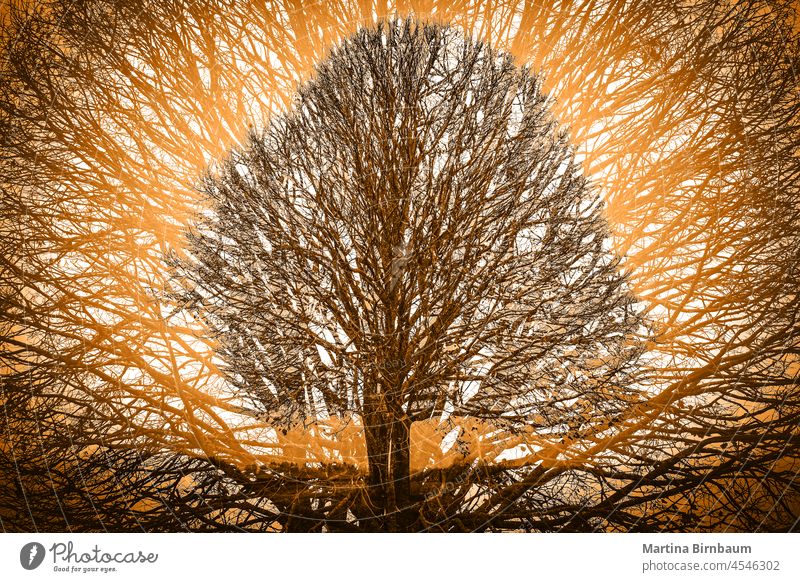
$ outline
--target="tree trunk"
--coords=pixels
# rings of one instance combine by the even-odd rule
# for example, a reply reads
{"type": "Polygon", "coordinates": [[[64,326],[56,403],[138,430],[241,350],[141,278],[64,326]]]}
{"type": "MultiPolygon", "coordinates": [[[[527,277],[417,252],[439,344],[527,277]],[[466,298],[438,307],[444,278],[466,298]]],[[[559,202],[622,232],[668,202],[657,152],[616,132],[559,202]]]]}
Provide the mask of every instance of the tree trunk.
{"type": "Polygon", "coordinates": [[[375,519],[375,529],[393,532],[409,531],[416,520],[410,489],[410,422],[405,418],[388,418],[376,415],[365,427],[369,472],[369,499],[375,519]]]}

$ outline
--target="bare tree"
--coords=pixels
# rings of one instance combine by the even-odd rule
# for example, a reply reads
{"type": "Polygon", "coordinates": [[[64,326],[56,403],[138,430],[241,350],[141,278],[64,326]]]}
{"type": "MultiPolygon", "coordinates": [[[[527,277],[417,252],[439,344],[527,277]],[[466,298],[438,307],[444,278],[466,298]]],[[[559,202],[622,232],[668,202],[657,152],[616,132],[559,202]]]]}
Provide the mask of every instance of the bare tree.
{"type": "MultiPolygon", "coordinates": [[[[646,531],[790,530],[798,525],[800,297],[796,285],[800,251],[800,186],[797,6],[792,0],[532,2],[520,0],[344,0],[333,3],[116,0],[25,0],[3,3],[0,15],[0,525],[5,530],[355,530],[376,527],[369,501],[369,467],[361,415],[333,402],[359,370],[384,381],[422,363],[425,348],[447,356],[428,360],[428,375],[462,377],[443,387],[444,403],[432,403],[433,384],[416,401],[443,414],[411,423],[410,488],[420,530],[646,531]],[[516,402],[503,422],[478,417],[492,393],[528,390],[513,374],[501,383],[442,342],[432,347],[413,344],[406,360],[385,360],[386,370],[352,355],[338,335],[321,354],[310,341],[295,347],[312,355],[299,372],[313,364],[328,392],[315,389],[277,412],[269,385],[257,393],[242,376],[237,396],[216,364],[214,337],[161,293],[171,274],[163,259],[169,248],[182,253],[184,228],[202,205],[194,188],[204,168],[246,141],[248,122],[259,126],[295,102],[296,89],[343,39],[399,15],[443,23],[530,66],[556,118],[566,124],[583,172],[602,196],[613,250],[621,256],[632,289],[658,335],[640,361],[625,410],[604,420],[598,401],[585,406],[593,421],[580,428],[577,408],[549,406],[546,419],[516,402]]],[[[434,259],[421,270],[399,269],[397,294],[437,285],[434,259]]],[[[500,319],[480,311],[495,326],[483,335],[491,345],[506,345],[500,319]]],[[[290,121],[255,138],[269,152],[290,121]]],[[[386,248],[397,268],[416,250],[386,248]]],[[[369,159],[400,154],[373,140],[369,159]]],[[[564,148],[555,129],[545,151],[556,157],[564,148]]],[[[577,372],[591,365],[578,361],[551,360],[577,372]]],[[[428,322],[420,318],[408,337],[422,338],[428,322]]],[[[401,148],[410,130],[390,128],[401,148]]],[[[613,386],[608,403],[619,403],[625,391],[613,386]]],[[[510,153],[509,144],[488,156],[497,161],[510,153]]],[[[312,315],[335,331],[329,313],[312,315]]],[[[587,228],[595,210],[573,221],[587,228]]],[[[301,135],[309,147],[322,138],[301,135]]],[[[233,157],[254,154],[249,144],[233,157]]],[[[456,142],[466,153],[481,149],[456,142]]],[[[483,179],[475,159],[475,184],[483,179]]],[[[487,367],[498,359],[484,352],[487,367]]]]}
{"type": "Polygon", "coordinates": [[[581,175],[564,131],[557,128],[535,75],[515,66],[511,57],[470,41],[447,27],[421,24],[409,19],[364,29],[335,49],[301,90],[292,111],[276,119],[203,183],[214,204],[190,237],[189,258],[178,266],[191,305],[213,330],[230,379],[278,424],[290,425],[319,416],[353,417],[364,426],[369,468],[369,514],[358,517],[391,530],[419,527],[410,485],[411,423],[439,417],[472,418],[514,431],[577,432],[619,416],[635,393],[628,376],[642,350],[642,324],[616,258],[608,249],[608,232],[598,198],[581,175]]]}

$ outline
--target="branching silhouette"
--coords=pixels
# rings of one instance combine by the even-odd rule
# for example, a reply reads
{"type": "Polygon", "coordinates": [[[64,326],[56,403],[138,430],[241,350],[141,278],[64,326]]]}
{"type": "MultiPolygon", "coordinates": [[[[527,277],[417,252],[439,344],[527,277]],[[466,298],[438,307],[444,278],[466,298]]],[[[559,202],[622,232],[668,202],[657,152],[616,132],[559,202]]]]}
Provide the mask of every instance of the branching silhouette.
{"type": "MultiPolygon", "coordinates": [[[[371,494],[363,507],[348,506],[361,526],[392,530],[422,527],[410,483],[411,423],[442,417],[461,430],[454,418],[485,420],[484,432],[531,433],[526,444],[539,450],[603,424],[603,431],[638,399],[629,375],[641,351],[640,321],[614,256],[602,248],[608,233],[597,200],[579,174],[564,132],[556,129],[534,76],[515,67],[510,57],[464,40],[451,29],[405,20],[364,30],[340,46],[323,62],[289,114],[273,120],[264,136],[252,135],[245,149],[231,157],[217,176],[206,178],[204,189],[214,201],[209,215],[192,235],[188,251],[193,258],[178,264],[187,292],[185,299],[216,333],[229,378],[278,426],[331,415],[364,425],[371,494]]],[[[427,523],[441,523],[449,517],[427,508],[427,523]]],[[[481,487],[470,498],[479,499],[495,493],[481,487]]]]}
{"type": "MultiPolygon", "coordinates": [[[[462,1],[316,3],[118,0],[22,1],[3,4],[0,45],[0,265],[0,404],[0,521],[4,530],[353,530],[374,529],[588,531],[787,530],[796,528],[800,351],[797,282],[800,242],[797,12],[789,1],[476,2],[462,1]],[[382,19],[407,16],[447,26],[475,56],[510,53],[529,73],[492,60],[500,95],[530,95],[532,117],[541,116],[543,155],[508,166],[513,141],[500,139],[509,126],[497,108],[487,107],[480,125],[473,115],[495,93],[479,73],[453,69],[440,82],[471,78],[478,86],[453,119],[430,119],[440,129],[483,128],[485,141],[457,141],[418,162],[419,174],[459,179],[466,163],[471,182],[437,183],[405,193],[402,180],[413,179],[402,164],[386,166],[397,200],[374,206],[321,207],[308,216],[272,197],[268,204],[319,230],[318,241],[306,240],[248,207],[236,216],[235,238],[266,226],[273,265],[308,266],[308,282],[292,291],[315,305],[286,322],[303,340],[279,358],[270,351],[277,333],[274,304],[225,312],[220,301],[231,289],[197,299],[197,320],[162,290],[171,284],[165,255],[195,265],[182,233],[198,211],[213,209],[194,188],[206,168],[230,158],[205,184],[218,200],[256,188],[295,196],[266,170],[239,176],[234,161],[274,160],[279,143],[307,161],[292,188],[315,181],[329,190],[302,189],[307,198],[346,200],[346,161],[412,160],[415,126],[400,126],[377,109],[330,108],[337,63],[361,62],[347,49],[382,19]],[[600,195],[614,248],[571,246],[569,235],[554,234],[551,257],[536,265],[553,266],[571,256],[597,259],[596,275],[566,303],[581,308],[572,321],[599,322],[585,337],[598,338],[632,296],[617,273],[625,271],[638,304],[655,332],[643,357],[590,362],[590,345],[539,359],[573,373],[569,382],[527,407],[510,394],[540,394],[530,381],[553,381],[558,370],[496,365],[497,355],[525,337],[509,325],[510,305],[486,313],[480,289],[482,257],[513,286],[533,282],[511,276],[526,255],[498,252],[524,224],[526,204],[506,209],[497,222],[477,210],[499,186],[502,201],[518,195],[501,189],[532,168],[546,169],[556,160],[573,160],[559,180],[540,175],[532,186],[544,199],[561,200],[548,182],[590,201],[600,195]],[[365,375],[400,392],[380,404],[410,417],[382,429],[409,433],[408,479],[389,480],[383,435],[371,435],[371,456],[364,431],[365,375]],[[457,327],[434,329],[435,311],[460,294],[473,320],[452,320],[492,349],[483,368],[463,342],[450,352],[457,327]],[[373,223],[402,224],[405,211],[441,228],[449,247],[428,258],[419,251],[435,239],[427,230],[407,237],[404,229],[366,229],[373,223]],[[364,124],[332,125],[348,111],[373,112],[372,123],[391,139],[364,139],[364,124]],[[291,107],[299,86],[307,103],[322,103],[326,132],[291,107]],[[368,342],[393,337],[385,313],[408,313],[406,345],[368,342]],[[337,131],[371,149],[323,151],[337,131]],[[340,336],[321,300],[339,308],[344,323],[364,326],[340,336]],[[425,191],[451,196],[449,213],[434,212],[425,191]],[[602,279],[621,285],[589,302],[581,298],[602,279]],[[544,405],[585,390],[585,408],[544,405]],[[237,333],[260,341],[236,364],[237,333]],[[364,293],[349,313],[340,287],[353,284],[364,293]],[[609,379],[606,400],[579,378],[609,379]],[[257,365],[269,356],[273,365],[256,391],[257,365]],[[242,334],[238,319],[251,313],[257,333],[242,334]],[[408,398],[413,369],[421,371],[412,409],[408,398]],[[453,147],[482,158],[446,160],[453,147]],[[313,246],[356,252],[315,256],[313,246]],[[500,236],[490,244],[479,239],[496,225],[500,236]],[[569,145],[549,119],[568,127],[569,145]],[[474,219],[475,231],[447,227],[474,219]],[[346,235],[344,224],[361,228],[360,237],[346,235]],[[291,385],[289,368],[306,375],[291,385]],[[476,249],[462,257],[458,242],[476,249]],[[498,422],[498,409],[514,413],[498,422]],[[346,347],[358,335],[362,347],[346,347]]],[[[575,214],[566,199],[555,206],[557,219],[596,235],[605,230],[596,206],[575,214]]],[[[410,121],[403,94],[384,91],[383,99],[410,121]]],[[[265,299],[291,297],[254,278],[265,299]]],[[[568,326],[529,354],[571,336],[568,326]]],[[[386,184],[386,178],[360,170],[366,185],[386,184]]],[[[340,79],[344,88],[368,82],[366,76],[340,79]]],[[[233,276],[228,265],[203,282],[233,276]]],[[[217,249],[200,229],[195,244],[217,249]]],[[[638,350],[618,339],[603,346],[638,350]]],[[[243,253],[233,265],[254,265],[243,253]]]]}

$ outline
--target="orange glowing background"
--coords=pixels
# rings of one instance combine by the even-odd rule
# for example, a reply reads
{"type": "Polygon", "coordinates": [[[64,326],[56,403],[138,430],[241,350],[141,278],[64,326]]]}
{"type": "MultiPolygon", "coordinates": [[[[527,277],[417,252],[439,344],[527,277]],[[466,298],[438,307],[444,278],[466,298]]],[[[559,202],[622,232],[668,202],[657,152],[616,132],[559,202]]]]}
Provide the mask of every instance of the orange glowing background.
{"type": "MultiPolygon", "coordinates": [[[[651,445],[669,458],[611,501],[598,500],[599,530],[635,530],[633,514],[649,529],[760,529],[787,529],[798,516],[800,331],[797,286],[800,257],[800,96],[797,89],[798,19],[792,3],[747,1],[640,2],[448,1],[205,1],[187,3],[12,1],[3,4],[0,98],[2,213],[2,359],[2,484],[9,492],[0,501],[3,529],[86,527],[68,508],[93,491],[140,520],[184,499],[202,479],[183,467],[166,499],[131,493],[147,477],[97,473],[70,488],[74,468],[109,450],[140,450],[208,460],[230,472],[292,464],[305,470],[333,463],[361,467],[366,453],[357,426],[332,418],[284,434],[248,414],[225,386],[201,324],[175,308],[165,290],[170,284],[164,257],[184,246],[184,230],[201,208],[197,179],[273,114],[290,107],[297,88],[331,47],[360,27],[386,17],[405,16],[449,24],[506,52],[544,77],[558,120],[567,127],[586,174],[604,198],[615,246],[657,332],[641,382],[644,396],[615,427],[601,426],[575,443],[542,435],[480,434],[463,447],[442,446],[449,429],[434,422],[414,426],[412,464],[417,470],[467,465],[477,458],[488,465],[562,467],[607,466],[651,445]],[[31,517],[31,499],[38,499],[56,515],[51,525],[31,517]],[[622,503],[629,517],[614,522],[606,503],[622,503]]],[[[220,523],[233,518],[224,507],[208,513],[220,523]]]]}

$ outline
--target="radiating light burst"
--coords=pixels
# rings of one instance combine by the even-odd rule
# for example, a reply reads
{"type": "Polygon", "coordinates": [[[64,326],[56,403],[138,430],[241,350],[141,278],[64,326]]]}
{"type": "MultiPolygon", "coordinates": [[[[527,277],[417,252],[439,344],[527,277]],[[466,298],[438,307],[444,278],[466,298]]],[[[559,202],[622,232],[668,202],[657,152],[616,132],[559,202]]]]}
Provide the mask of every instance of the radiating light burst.
{"type": "MultiPolygon", "coordinates": [[[[577,522],[557,512],[517,526],[535,529],[781,529],[798,516],[798,500],[785,492],[796,486],[799,349],[797,281],[800,215],[796,12],[790,2],[534,2],[526,1],[314,2],[113,2],[49,2],[11,1],[2,12],[2,90],[3,276],[0,291],[9,306],[1,320],[5,433],[0,439],[3,469],[35,497],[62,490],[74,458],[54,451],[61,447],[104,468],[110,462],[93,446],[132,451],[129,475],[115,482],[96,470],[81,478],[100,506],[129,499],[149,468],[176,474],[182,492],[197,460],[210,459],[228,479],[246,479],[247,470],[290,462],[316,467],[334,462],[362,465],[365,453],[357,426],[338,418],[283,434],[262,419],[251,418],[221,380],[213,353],[214,341],[164,293],[170,285],[165,256],[183,251],[185,228],[204,207],[195,185],[254,127],[264,127],[272,115],[291,107],[297,88],[332,47],[361,27],[385,18],[409,16],[447,24],[510,54],[541,76],[589,177],[604,199],[615,246],[659,335],[646,356],[650,368],[641,381],[649,398],[631,404],[630,414],[576,442],[555,441],[546,435],[484,434],[465,448],[453,447],[453,426],[417,426],[416,466],[469,465],[475,458],[537,468],[544,462],[593,467],[602,473],[599,483],[572,482],[591,518],[577,522]],[[11,475],[22,458],[39,471],[11,475]],[[39,436],[37,448],[22,441],[32,431],[39,436]],[[612,465],[627,467],[628,475],[613,475],[612,465]]],[[[119,527],[176,527],[158,508],[191,504],[183,498],[162,499],[163,488],[136,501],[146,509],[121,519],[119,527]]],[[[115,522],[106,509],[88,515],[76,500],[56,499],[55,524],[115,522]]],[[[183,523],[237,523],[236,515],[204,506],[176,511],[183,523]]],[[[14,498],[0,501],[0,518],[10,530],[38,520],[14,498]]],[[[249,515],[266,515],[257,527],[287,527],[262,507],[249,515]]],[[[197,491],[220,486],[197,476],[197,491]]]]}

